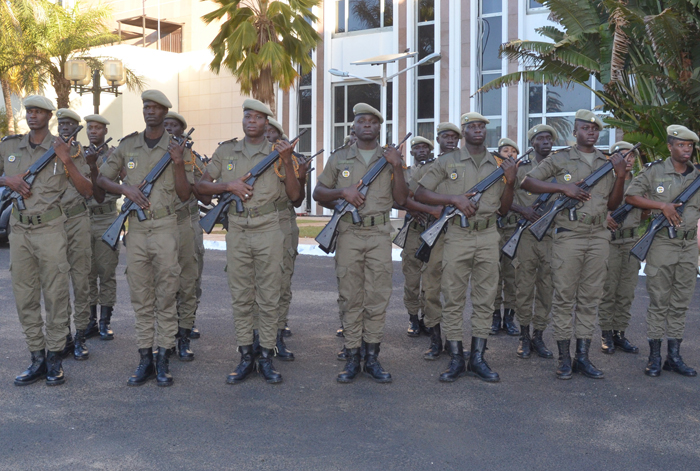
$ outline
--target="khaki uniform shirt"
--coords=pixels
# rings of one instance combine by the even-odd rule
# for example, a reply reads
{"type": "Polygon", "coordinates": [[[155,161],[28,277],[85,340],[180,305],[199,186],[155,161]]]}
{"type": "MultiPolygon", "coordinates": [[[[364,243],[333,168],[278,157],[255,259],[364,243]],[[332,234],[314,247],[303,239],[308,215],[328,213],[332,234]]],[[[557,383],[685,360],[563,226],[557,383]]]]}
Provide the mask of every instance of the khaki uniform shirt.
{"type": "MultiPolygon", "coordinates": [[[[64,211],[86,202],[85,198],[77,191],[73,182],[69,177],[70,184],[66,189],[61,199],[61,205],[64,211]]],[[[77,156],[73,157],[73,161],[80,173],[88,179],[90,179],[90,169],[88,165],[81,145],[75,141],[74,142],[70,149],[71,156],[78,152],[77,156]]]]}
{"type": "MultiPolygon", "coordinates": [[[[63,164],[59,158],[55,157],[36,177],[31,189],[31,197],[23,199],[27,209],[21,213],[30,216],[41,215],[59,206],[62,195],[68,186],[68,178],[63,164]]],[[[0,144],[0,174],[4,174],[9,177],[25,173],[31,165],[37,161],[42,155],[50,149],[55,136],[48,132],[43,142],[33,149],[30,145],[28,134],[21,137],[5,138],[0,144]]],[[[11,228],[37,229],[30,225],[20,223],[16,218],[12,217],[10,221],[11,228]]],[[[39,227],[62,225],[65,220],[65,215],[41,225],[39,227]]],[[[16,207],[13,211],[17,211],[16,207]]]]}
{"type": "Polygon", "coordinates": [[[411,192],[415,193],[420,185],[419,184],[420,179],[427,173],[433,163],[437,161],[436,159],[429,159],[422,163],[418,162],[413,166],[408,168],[405,177],[407,183],[411,192]]]}
{"type": "MultiPolygon", "coordinates": [[[[607,158],[600,150],[596,149],[593,167],[589,165],[576,146],[552,153],[526,175],[528,177],[543,181],[549,181],[554,177],[559,184],[575,183],[586,178],[594,171],[607,163],[607,158]]],[[[612,170],[602,178],[595,186],[590,189],[591,199],[585,202],[580,202],[576,209],[579,219],[586,215],[594,217],[601,216],[600,228],[607,230],[606,217],[608,210],[607,205],[610,193],[613,188],[616,178],[612,170]]],[[[569,221],[568,211],[560,211],[555,218],[555,226],[575,231],[579,226],[579,221],[569,221]]]]}
{"type": "MultiPolygon", "coordinates": [[[[121,197],[120,195],[107,192],[105,192],[104,200],[103,203],[99,203],[93,198],[88,199],[88,208],[94,208],[99,206],[106,205],[112,203],[116,204],[117,200],[121,197]]],[[[109,157],[116,149],[116,148],[112,146],[108,150],[103,152],[98,156],[96,164],[98,168],[107,161],[109,157]]],[[[112,180],[116,183],[120,183],[120,177],[118,176],[112,180]]]]}

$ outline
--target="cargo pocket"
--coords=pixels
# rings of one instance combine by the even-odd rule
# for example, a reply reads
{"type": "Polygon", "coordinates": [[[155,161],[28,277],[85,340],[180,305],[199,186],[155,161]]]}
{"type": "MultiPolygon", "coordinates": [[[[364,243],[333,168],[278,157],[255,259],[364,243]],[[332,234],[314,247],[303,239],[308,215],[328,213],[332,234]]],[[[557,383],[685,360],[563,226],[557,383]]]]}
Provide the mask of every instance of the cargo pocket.
{"type": "Polygon", "coordinates": [[[516,270],[517,270],[520,264],[517,258],[515,258],[510,261],[512,267],[516,270]]]}
{"type": "Polygon", "coordinates": [[[341,279],[345,277],[347,273],[347,267],[341,266],[336,266],[336,270],[335,268],[337,278],[341,279]]]}
{"type": "Polygon", "coordinates": [[[71,267],[69,263],[67,262],[60,262],[57,267],[60,273],[69,273],[71,267]]]}
{"type": "Polygon", "coordinates": [[[658,272],[658,267],[653,266],[648,263],[645,266],[644,271],[645,275],[651,277],[655,276],[658,272]]]}
{"type": "Polygon", "coordinates": [[[290,247],[288,250],[289,255],[294,259],[295,259],[298,254],[297,250],[293,247],[290,247]]]}
{"type": "Polygon", "coordinates": [[[551,266],[552,270],[556,270],[561,268],[563,266],[564,262],[563,260],[556,258],[553,257],[551,262],[551,266]]]}

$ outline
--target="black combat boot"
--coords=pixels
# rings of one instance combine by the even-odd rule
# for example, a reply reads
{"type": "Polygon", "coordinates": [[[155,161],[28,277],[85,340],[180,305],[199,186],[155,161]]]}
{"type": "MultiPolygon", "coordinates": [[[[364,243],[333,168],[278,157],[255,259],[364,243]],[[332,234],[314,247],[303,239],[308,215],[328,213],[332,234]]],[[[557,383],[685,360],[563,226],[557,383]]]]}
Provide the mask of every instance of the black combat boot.
{"type": "Polygon", "coordinates": [[[74,348],[75,347],[74,340],[69,330],[68,336],[67,334],[65,345],[63,349],[59,353],[63,359],[64,358],[65,358],[72,354],[73,354],[74,348]]]}
{"type": "Polygon", "coordinates": [[[432,329],[431,342],[429,349],[424,353],[424,360],[436,360],[439,358],[443,348],[441,336],[441,329],[440,324],[436,324],[432,329]]]}
{"type": "Polygon", "coordinates": [[[348,383],[352,382],[360,371],[361,367],[360,348],[356,348],[352,349],[346,349],[347,355],[346,363],[343,371],[339,373],[337,377],[337,381],[341,383],[348,383]]]}
{"type": "Polygon", "coordinates": [[[572,368],[570,350],[570,339],[565,340],[561,340],[557,341],[557,344],[559,355],[558,359],[559,363],[556,373],[557,378],[563,380],[567,380],[572,378],[572,368]]]}
{"type": "Polygon", "coordinates": [[[615,344],[613,338],[613,330],[602,330],[601,333],[601,351],[606,354],[615,354],[615,344]]]}
{"type": "Polygon", "coordinates": [[[47,369],[46,376],[46,382],[47,386],[52,386],[64,384],[65,380],[64,372],[62,366],[62,352],[54,352],[48,351],[46,358],[46,365],[47,369]]]}
{"type": "Polygon", "coordinates": [[[73,355],[75,360],[87,360],[89,357],[89,352],[86,343],[85,339],[86,339],[84,330],[76,330],[74,345],[73,355]]]}
{"type": "Polygon", "coordinates": [[[31,352],[31,364],[28,368],[15,378],[14,383],[17,386],[23,386],[35,383],[41,379],[45,378],[47,371],[47,366],[46,362],[45,351],[41,350],[31,352]]]}
{"type": "Polygon", "coordinates": [[[284,341],[284,329],[278,329],[276,341],[275,351],[275,355],[282,361],[294,361],[295,358],[293,353],[287,347],[284,341]]]}
{"type": "Polygon", "coordinates": [[[282,377],[280,373],[275,370],[272,361],[274,354],[274,350],[265,348],[261,348],[261,355],[258,359],[258,371],[268,383],[273,384],[282,382],[282,377]]]}
{"type": "MultiPolygon", "coordinates": [[[[190,339],[198,339],[201,337],[201,333],[200,332],[197,328],[195,324],[194,323],[190,332],[190,339]]],[[[196,316],[196,312],[195,310],[195,314],[196,316]]]]}
{"type": "Polygon", "coordinates": [[[514,321],[515,313],[514,309],[505,309],[503,319],[503,328],[509,336],[516,336],[520,334],[519,330],[514,321]]]}
{"type": "Polygon", "coordinates": [[[99,332],[97,321],[97,305],[90,305],[90,315],[88,325],[85,331],[85,338],[88,339],[97,336],[99,332]]]}
{"type": "MultiPolygon", "coordinates": [[[[340,361],[347,361],[348,357],[348,350],[344,345],[340,352],[339,350],[337,355],[337,359],[340,361]]],[[[360,349],[360,357],[361,361],[364,361],[365,357],[366,349],[366,344],[364,340],[362,340],[360,349]]]]}
{"type": "Polygon", "coordinates": [[[464,356],[462,341],[448,341],[448,347],[446,350],[450,355],[450,360],[447,370],[440,374],[439,381],[444,382],[453,382],[466,374],[466,362],[464,356]]]}
{"type": "Polygon", "coordinates": [[[156,358],[156,374],[157,386],[164,387],[172,386],[173,382],[173,378],[169,371],[169,358],[173,349],[158,347],[158,352],[156,358]]]}
{"type": "Polygon", "coordinates": [[[292,336],[292,332],[287,323],[285,323],[285,325],[283,329],[282,328],[282,333],[283,337],[287,338],[292,336]]]}
{"type": "Polygon", "coordinates": [[[553,358],[553,354],[546,346],[542,338],[543,332],[542,330],[534,329],[531,341],[531,346],[532,348],[538,356],[549,359],[553,358]]]}
{"type": "Polygon", "coordinates": [[[139,386],[144,384],[149,380],[155,378],[156,374],[154,362],[154,356],[151,348],[142,348],[138,350],[140,357],[140,362],[134,374],[128,379],[127,384],[129,386],[139,386]]]}
{"type": "Polygon", "coordinates": [[[261,348],[258,330],[254,329],[253,332],[253,342],[252,346],[253,350],[253,355],[258,358],[261,354],[261,348]]]}
{"type": "Polygon", "coordinates": [[[619,347],[623,352],[627,353],[638,354],[639,352],[639,348],[632,344],[625,336],[625,331],[619,331],[613,330],[613,340],[615,347],[619,347]]]}
{"type": "Polygon", "coordinates": [[[190,347],[190,338],[191,330],[179,327],[176,336],[176,343],[178,355],[178,360],[188,362],[194,360],[194,354],[190,347]]]}
{"type": "Polygon", "coordinates": [[[484,381],[491,382],[496,382],[500,381],[499,375],[489,367],[484,357],[484,353],[486,349],[487,340],[483,338],[472,337],[471,346],[471,352],[469,360],[467,364],[467,374],[470,376],[474,376],[484,381]]]}
{"type": "Polygon", "coordinates": [[[662,343],[662,339],[649,339],[648,342],[649,342],[650,352],[648,362],[645,369],[645,375],[653,377],[658,377],[661,373],[662,366],[661,347],[662,343]]]}
{"type": "Polygon", "coordinates": [[[421,331],[419,318],[418,315],[409,315],[409,326],[407,331],[407,335],[411,337],[416,337],[420,336],[421,331]]]}
{"type": "Polygon", "coordinates": [[[99,331],[101,340],[111,340],[114,338],[114,334],[110,327],[110,325],[113,308],[112,306],[100,306],[100,310],[99,331]]]}
{"type": "Polygon", "coordinates": [[[585,376],[595,379],[600,379],[604,378],[604,373],[596,368],[589,359],[589,352],[591,339],[576,339],[576,352],[572,367],[572,371],[581,373],[585,376]]]}
{"type": "Polygon", "coordinates": [[[342,325],[337,329],[336,334],[336,336],[342,338],[344,337],[344,329],[342,325]]]}
{"type": "Polygon", "coordinates": [[[521,325],[520,341],[516,351],[516,355],[520,358],[529,359],[531,355],[531,342],[529,329],[529,325],[521,325]]]}
{"type": "Polygon", "coordinates": [[[697,375],[696,370],[686,365],[683,360],[680,354],[680,346],[683,339],[676,339],[670,338],[667,339],[668,349],[666,361],[664,362],[663,369],[667,371],[672,371],[684,376],[693,377],[697,375]]]}
{"type": "Polygon", "coordinates": [[[388,383],[392,382],[392,376],[386,371],[385,371],[378,360],[378,355],[380,352],[380,343],[366,343],[366,354],[363,372],[370,377],[376,382],[381,383],[388,383]]]}
{"type": "Polygon", "coordinates": [[[241,355],[241,360],[234,372],[233,372],[227,376],[226,383],[231,384],[237,384],[243,382],[254,370],[255,364],[252,345],[247,345],[245,346],[239,346],[238,349],[241,355]]]}
{"type": "Polygon", "coordinates": [[[501,329],[501,310],[497,309],[493,311],[493,313],[491,330],[489,334],[490,335],[497,335],[501,329]]]}

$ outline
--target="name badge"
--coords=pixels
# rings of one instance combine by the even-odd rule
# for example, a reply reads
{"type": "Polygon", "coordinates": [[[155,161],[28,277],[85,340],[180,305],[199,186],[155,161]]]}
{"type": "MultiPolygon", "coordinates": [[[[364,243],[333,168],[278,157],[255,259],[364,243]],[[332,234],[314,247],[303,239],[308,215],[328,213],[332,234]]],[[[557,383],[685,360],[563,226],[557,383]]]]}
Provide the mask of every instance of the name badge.
{"type": "Polygon", "coordinates": [[[351,175],[350,174],[349,170],[345,169],[347,170],[343,170],[342,175],[345,178],[347,178],[351,175]]]}
{"type": "Polygon", "coordinates": [[[452,180],[456,180],[458,176],[459,175],[455,172],[452,172],[450,175],[450,179],[452,180]]]}
{"type": "Polygon", "coordinates": [[[567,182],[571,180],[572,178],[571,174],[568,174],[568,173],[564,175],[564,180],[567,182]]]}
{"type": "Polygon", "coordinates": [[[659,194],[662,194],[664,191],[665,190],[663,186],[662,187],[661,185],[656,188],[656,192],[659,194]]]}
{"type": "Polygon", "coordinates": [[[16,156],[15,155],[11,155],[8,157],[8,161],[10,162],[14,162],[16,160],[16,156]]]}
{"type": "Polygon", "coordinates": [[[132,170],[136,167],[136,163],[133,161],[129,161],[127,164],[127,168],[131,170],[132,170]]]}

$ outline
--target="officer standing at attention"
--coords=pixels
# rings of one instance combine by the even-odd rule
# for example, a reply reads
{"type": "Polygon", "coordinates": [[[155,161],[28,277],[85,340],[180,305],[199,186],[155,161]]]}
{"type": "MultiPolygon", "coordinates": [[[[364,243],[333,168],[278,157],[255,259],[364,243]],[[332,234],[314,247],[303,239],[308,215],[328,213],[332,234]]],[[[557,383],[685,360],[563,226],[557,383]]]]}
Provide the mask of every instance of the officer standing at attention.
{"type": "MultiPolygon", "coordinates": [[[[613,354],[617,347],[627,353],[637,354],[640,350],[626,338],[625,334],[631,318],[631,308],[638,279],[640,263],[636,257],[630,256],[630,250],[638,240],[637,230],[643,217],[641,209],[634,208],[619,226],[608,214],[607,221],[607,227],[611,231],[610,254],[608,261],[607,277],[604,287],[604,293],[599,306],[598,315],[599,325],[602,332],[602,340],[601,349],[603,353],[613,354]]],[[[639,154],[635,151],[627,154],[626,160],[627,168],[627,176],[625,182],[625,190],[627,190],[633,179],[632,169],[639,154]]],[[[610,147],[610,154],[620,153],[633,148],[632,144],[621,140],[610,147]]]]}
{"type": "MultiPolygon", "coordinates": [[[[100,149],[99,153],[95,153],[94,149],[99,148],[105,141],[108,130],[109,121],[100,115],[90,115],[85,117],[87,137],[91,145],[84,149],[86,160],[90,168],[90,177],[93,183],[93,198],[88,200],[91,228],[91,269],[89,279],[90,320],[84,337],[89,338],[99,334],[101,340],[112,340],[114,335],[110,324],[117,293],[116,270],[119,260],[119,245],[113,250],[101,240],[103,234],[117,217],[116,205],[119,195],[106,192],[96,184],[100,166],[106,161],[116,148],[112,146],[100,149]],[[100,305],[100,318],[98,324],[97,317],[97,305],[100,305]]],[[[122,170],[121,174],[114,179],[115,183],[119,183],[126,170],[122,170]]]]}
{"type": "MultiPolygon", "coordinates": [[[[89,291],[89,279],[91,267],[91,246],[90,221],[85,198],[77,188],[85,186],[86,181],[90,182],[90,170],[81,147],[78,142],[74,140],[71,149],[71,156],[84,178],[77,187],[71,182],[60,200],[63,211],[66,216],[65,227],[67,238],[68,260],[71,266],[70,275],[73,287],[74,307],[74,313],[73,318],[76,330],[74,343],[69,332],[63,355],[67,356],[72,352],[75,360],[86,360],[90,357],[85,340],[85,333],[89,323],[90,314],[89,291]]],[[[58,121],[58,133],[65,138],[76,130],[82,120],[76,112],[63,108],[57,110],[56,114],[58,121]]],[[[69,318],[71,307],[69,302],[69,318]]]]}
{"type": "Polygon", "coordinates": [[[353,109],[354,117],[353,126],[357,139],[356,143],[333,154],[325,165],[313,194],[314,199],[321,204],[343,199],[357,208],[362,222],[354,226],[350,213],[342,217],[338,226],[337,247],[335,255],[336,274],[338,278],[339,293],[345,304],[343,323],[347,358],[345,369],[337,376],[337,381],[343,383],[352,382],[360,371],[360,349],[363,339],[366,345],[364,372],[378,382],[391,382],[391,375],[383,369],[378,359],[386,318],[386,311],[392,291],[391,230],[390,211],[394,203],[404,207],[408,196],[408,187],[405,181],[403,163],[399,150],[392,146],[383,149],[378,143],[383,116],[374,108],[364,103],[357,103],[353,109]],[[388,163],[370,186],[365,197],[358,191],[357,184],[366,172],[383,156],[388,163]]]}
{"type": "Polygon", "coordinates": [[[451,358],[448,369],[440,375],[440,381],[451,382],[466,373],[486,381],[499,381],[499,375],[490,369],[484,358],[496,292],[499,270],[499,239],[496,228],[497,214],[506,214],[512,203],[514,182],[516,175],[516,162],[509,158],[499,163],[484,145],[489,120],[478,113],[472,112],[462,115],[461,120],[465,147],[442,155],[420,181],[420,186],[416,192],[416,199],[427,204],[456,206],[469,220],[469,227],[461,229],[459,216],[452,218],[452,223],[444,237],[442,291],[445,301],[442,315],[444,332],[449,345],[451,358]],[[469,362],[466,366],[463,351],[463,313],[470,280],[473,311],[471,319],[472,327],[472,338],[469,362]],[[499,165],[504,169],[506,183],[500,180],[484,192],[477,206],[469,198],[468,190],[497,169],[499,165]],[[438,186],[443,183],[445,193],[436,193],[438,186]]]}
{"type": "MultiPolygon", "coordinates": [[[[501,329],[511,336],[519,335],[519,331],[514,322],[515,312],[515,271],[510,259],[499,252],[500,260],[500,273],[494,306],[491,330],[491,335],[497,335],[501,329]],[[504,308],[501,326],[501,304],[504,308]]],[[[504,216],[499,218],[498,231],[501,238],[501,247],[512,236],[520,216],[511,210],[504,216]]],[[[516,143],[508,138],[501,138],[498,142],[498,153],[503,157],[516,159],[520,152],[516,143]]]]}
{"type": "Polygon", "coordinates": [[[436,132],[437,134],[436,140],[439,146],[440,150],[438,157],[445,153],[458,148],[460,140],[463,138],[459,127],[449,122],[443,122],[438,124],[436,132]]]}
{"type": "MultiPolygon", "coordinates": [[[[545,345],[542,336],[549,323],[553,289],[551,277],[551,257],[552,241],[551,232],[547,233],[539,243],[527,228],[522,234],[516,255],[512,262],[515,272],[516,317],[520,326],[520,340],[516,353],[519,358],[528,359],[533,348],[539,357],[550,359],[554,355],[545,345]],[[533,330],[531,338],[529,329],[532,324],[533,330]]],[[[538,195],[524,190],[520,187],[520,183],[531,170],[541,164],[550,154],[554,143],[558,138],[557,130],[547,125],[539,124],[530,129],[527,134],[528,140],[534,151],[531,158],[519,164],[513,205],[510,209],[530,222],[536,221],[539,217],[532,207],[538,195]]]]}
{"type": "MultiPolygon", "coordinates": [[[[265,137],[266,125],[272,113],[266,105],[254,99],[246,99],[243,104],[243,130],[246,136],[242,141],[232,140],[224,142],[218,147],[206,172],[196,186],[200,194],[211,195],[231,192],[241,198],[244,205],[244,213],[237,213],[235,204],[231,205],[228,215],[229,227],[226,237],[228,281],[232,296],[232,305],[241,360],[235,371],[228,376],[227,383],[236,384],[245,380],[254,369],[253,336],[255,302],[259,308],[261,356],[258,360],[258,369],[268,383],[278,383],[282,381],[282,375],[274,370],[272,359],[276,342],[282,270],[284,235],[280,227],[278,203],[284,192],[290,200],[297,201],[301,192],[298,178],[280,178],[272,168],[263,173],[257,180],[254,187],[243,182],[251,169],[272,151],[272,147],[265,137]]],[[[283,164],[279,170],[292,177],[295,173],[291,157],[293,147],[285,140],[275,144],[283,164]]]]}
{"type": "Polygon", "coordinates": [[[61,354],[64,349],[69,331],[69,265],[67,255],[67,239],[64,225],[66,218],[60,205],[61,197],[72,181],[86,198],[91,196],[91,186],[71,157],[75,148],[49,133],[48,124],[56,107],[44,96],[31,95],[25,99],[26,119],[30,132],[26,135],[6,136],[0,143],[0,177],[0,183],[23,196],[26,209],[20,212],[15,203],[10,221],[10,272],[17,311],[31,355],[31,365],[14,380],[16,386],[28,385],[46,377],[46,385],[59,385],[65,382],[61,354]],[[38,173],[31,188],[23,179],[29,167],[53,146],[58,157],[38,173]],[[47,320],[42,320],[42,294],[47,320]]]}
{"type": "Polygon", "coordinates": [[[156,376],[158,386],[171,386],[174,380],[169,372],[169,360],[171,349],[175,346],[178,329],[176,298],[179,286],[180,267],[178,261],[179,236],[177,222],[176,205],[189,200],[191,189],[186,173],[183,157],[185,146],[177,144],[165,130],[163,122],[171,104],[167,97],[159,90],[147,90],[142,93],[143,111],[146,128],[143,132],[136,132],[123,138],[117,148],[100,168],[98,183],[105,191],[123,195],[143,209],[147,219],[140,222],[133,212],[128,219],[129,231],[126,237],[127,259],[127,278],[136,319],[135,325],[140,358],[139,366],[126,383],[131,386],[139,386],[156,376]],[[146,176],[169,151],[172,161],[154,185],[149,198],[145,197],[138,187],[146,176]],[[127,183],[118,184],[113,181],[125,167],[127,183]],[[157,345],[156,363],[154,368],[152,350],[157,345]]]}
{"type": "Polygon", "coordinates": [[[571,379],[573,370],[591,378],[604,378],[604,373],[596,368],[589,359],[589,350],[595,324],[596,313],[603,291],[605,280],[604,274],[609,251],[610,232],[606,225],[607,211],[616,209],[622,200],[626,170],[626,163],[618,153],[610,158],[616,172],[610,172],[588,192],[575,185],[607,162],[606,156],[595,148],[604,122],[590,110],[579,110],[575,115],[573,134],[577,142],[576,146],[554,153],[529,172],[521,184],[522,189],[535,193],[562,193],[567,196],[581,201],[581,206],[577,208],[578,219],[570,222],[568,211],[562,211],[556,216],[552,252],[552,279],[554,289],[552,307],[554,335],[559,351],[559,364],[556,374],[558,379],[571,379]],[[570,352],[570,338],[575,333],[576,339],[576,356],[572,367],[570,352]],[[556,183],[549,182],[555,176],[556,183]]]}
{"type": "Polygon", "coordinates": [[[647,290],[650,300],[647,316],[647,334],[651,353],[644,373],[655,378],[661,374],[661,348],[663,337],[667,337],[667,356],[663,366],[664,370],[691,377],[698,375],[696,370],[686,365],[679,351],[684,333],[687,310],[692,298],[697,280],[698,245],[696,241],[700,202],[700,192],[695,194],[683,207],[682,217],[676,209],[679,205],[672,202],[700,173],[690,162],[694,147],[699,140],[697,134],[680,125],[667,126],[667,145],[671,156],[664,161],[653,162],[633,180],[626,192],[626,201],[640,208],[652,210],[655,214],[662,213],[677,230],[676,238],[670,239],[666,230],[659,231],[655,237],[646,258],[645,273],[647,277],[647,290]]]}

